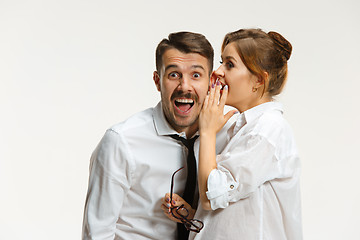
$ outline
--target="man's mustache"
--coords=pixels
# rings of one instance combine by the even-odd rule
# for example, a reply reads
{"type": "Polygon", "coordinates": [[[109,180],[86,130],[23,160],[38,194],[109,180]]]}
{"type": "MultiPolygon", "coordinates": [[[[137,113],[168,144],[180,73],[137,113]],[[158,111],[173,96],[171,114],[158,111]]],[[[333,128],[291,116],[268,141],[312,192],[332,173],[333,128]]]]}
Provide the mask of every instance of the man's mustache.
{"type": "Polygon", "coordinates": [[[196,102],[198,102],[198,96],[195,94],[189,93],[185,93],[182,91],[177,91],[173,93],[171,97],[171,100],[173,100],[177,98],[185,98],[192,99],[196,102]]]}

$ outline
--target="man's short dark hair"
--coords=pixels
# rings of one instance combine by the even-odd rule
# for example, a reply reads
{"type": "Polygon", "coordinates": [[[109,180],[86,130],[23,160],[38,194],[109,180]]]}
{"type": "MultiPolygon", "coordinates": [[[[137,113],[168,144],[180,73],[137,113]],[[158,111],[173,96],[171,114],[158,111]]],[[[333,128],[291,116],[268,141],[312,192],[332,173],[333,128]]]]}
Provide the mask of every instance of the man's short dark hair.
{"type": "Polygon", "coordinates": [[[162,57],[165,52],[170,49],[176,49],[184,53],[196,53],[208,59],[209,69],[209,76],[211,73],[213,68],[213,64],[214,52],[212,47],[208,40],[202,34],[189,32],[178,32],[169,34],[168,39],[163,39],[158,45],[156,49],[156,69],[159,74],[163,63],[162,61],[162,57]]]}

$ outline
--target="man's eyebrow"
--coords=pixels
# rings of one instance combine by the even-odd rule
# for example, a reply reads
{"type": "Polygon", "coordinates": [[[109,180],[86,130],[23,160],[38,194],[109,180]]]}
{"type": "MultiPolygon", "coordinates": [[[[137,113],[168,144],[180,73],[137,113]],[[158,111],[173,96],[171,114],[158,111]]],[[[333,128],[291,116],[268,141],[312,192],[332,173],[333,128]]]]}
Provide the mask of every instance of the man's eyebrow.
{"type": "Polygon", "coordinates": [[[205,71],[204,67],[201,65],[192,65],[192,68],[200,68],[205,71]]]}
{"type": "Polygon", "coordinates": [[[179,67],[175,64],[169,64],[171,65],[167,65],[165,68],[165,72],[166,71],[170,68],[177,68],[179,67]]]}
{"type": "MultiPolygon", "coordinates": [[[[166,71],[170,68],[178,68],[178,65],[174,64],[169,64],[171,65],[167,65],[165,68],[165,72],[166,71]]],[[[194,69],[199,68],[200,68],[205,71],[205,68],[201,65],[192,65],[191,68],[196,68],[194,69]]]]}

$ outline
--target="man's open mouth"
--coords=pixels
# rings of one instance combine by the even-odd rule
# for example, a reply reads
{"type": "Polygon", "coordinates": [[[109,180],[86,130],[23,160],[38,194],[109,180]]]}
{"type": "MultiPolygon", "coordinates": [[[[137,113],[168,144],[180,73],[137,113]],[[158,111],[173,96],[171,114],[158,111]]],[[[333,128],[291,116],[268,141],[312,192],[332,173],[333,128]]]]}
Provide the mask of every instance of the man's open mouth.
{"type": "Polygon", "coordinates": [[[183,98],[178,98],[180,99],[175,99],[174,104],[175,102],[176,107],[182,112],[186,112],[190,110],[194,104],[194,100],[193,99],[183,98]]]}

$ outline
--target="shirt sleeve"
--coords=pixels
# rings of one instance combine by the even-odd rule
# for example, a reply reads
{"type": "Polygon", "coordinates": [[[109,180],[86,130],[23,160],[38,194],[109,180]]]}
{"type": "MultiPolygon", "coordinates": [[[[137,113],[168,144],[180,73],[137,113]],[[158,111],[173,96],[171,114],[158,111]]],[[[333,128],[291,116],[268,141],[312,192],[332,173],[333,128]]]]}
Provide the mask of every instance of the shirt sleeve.
{"type": "Polygon", "coordinates": [[[279,177],[283,177],[281,166],[275,152],[276,150],[274,146],[265,138],[261,136],[248,135],[248,137],[244,138],[232,149],[217,156],[217,168],[211,171],[208,178],[207,185],[208,189],[207,196],[210,201],[212,210],[220,208],[226,208],[230,202],[235,202],[249,196],[262,184],[266,182],[279,177]]]}
{"type": "Polygon", "coordinates": [[[116,225],[121,207],[125,196],[129,189],[131,184],[131,166],[126,149],[126,143],[122,139],[121,135],[112,130],[108,130],[95,150],[91,158],[89,184],[86,200],[84,214],[82,239],[114,239],[115,235],[116,225]]]}

